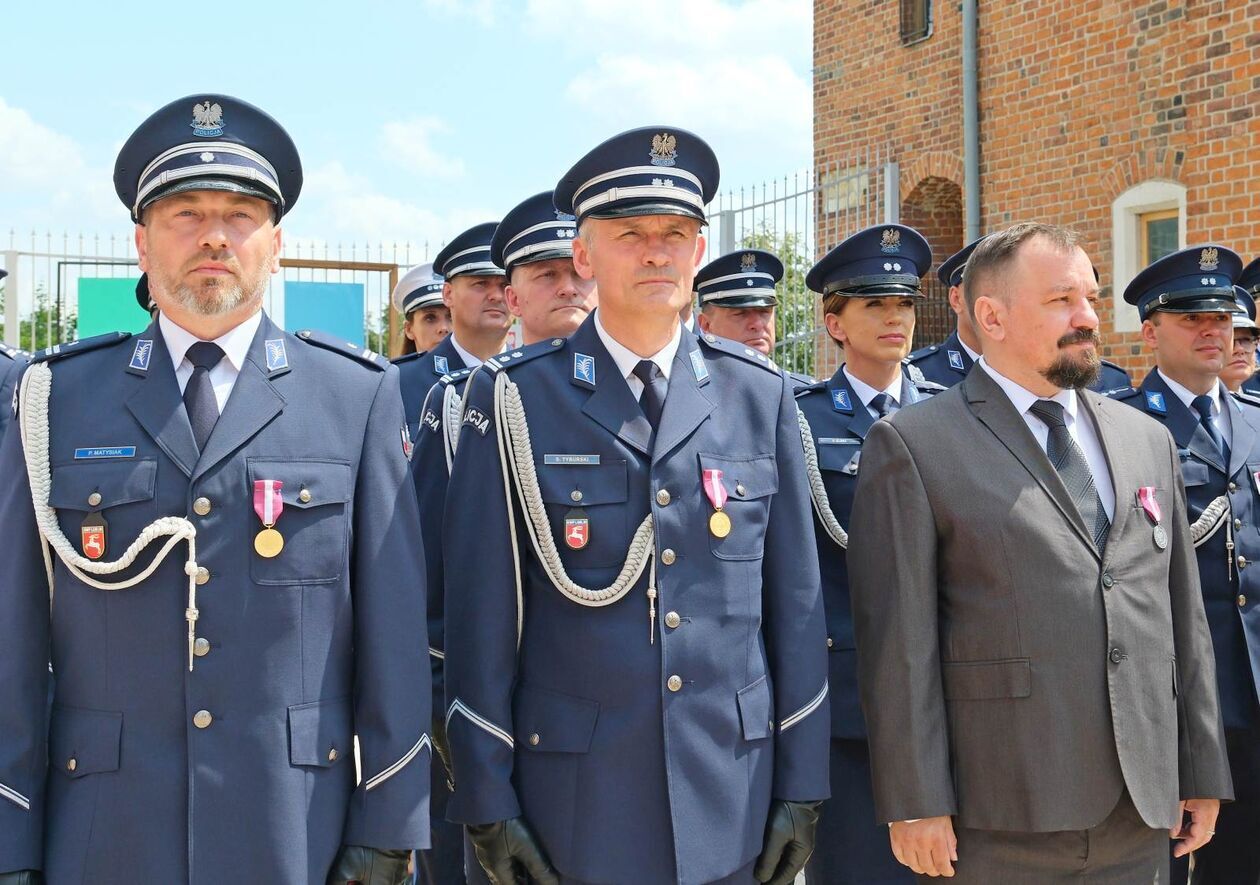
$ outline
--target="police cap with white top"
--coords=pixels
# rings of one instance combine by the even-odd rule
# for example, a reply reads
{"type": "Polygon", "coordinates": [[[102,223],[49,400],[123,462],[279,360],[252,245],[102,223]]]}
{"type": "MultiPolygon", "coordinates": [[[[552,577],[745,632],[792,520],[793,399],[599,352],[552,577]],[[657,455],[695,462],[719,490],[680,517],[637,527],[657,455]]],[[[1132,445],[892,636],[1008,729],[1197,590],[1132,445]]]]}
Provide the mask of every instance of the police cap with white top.
{"type": "Polygon", "coordinates": [[[1260,258],[1256,258],[1246,265],[1243,269],[1239,277],[1235,280],[1236,284],[1241,286],[1253,295],[1260,294],[1260,258]]]}
{"type": "Polygon", "coordinates": [[[139,126],[122,147],[113,172],[116,193],[138,223],[143,210],[154,201],[173,194],[195,190],[222,190],[259,198],[272,203],[277,221],[293,207],[301,190],[303,178],[300,157],[291,138],[275,119],[256,107],[231,96],[204,93],[180,98],[155,112],[139,126]]]}
{"type": "Polygon", "coordinates": [[[768,251],[757,249],[747,249],[726,254],[710,262],[696,274],[694,285],[700,307],[713,306],[733,308],[774,307],[778,302],[775,286],[783,277],[784,267],[780,259],[768,251]]]}
{"type": "Polygon", "coordinates": [[[401,277],[394,288],[391,298],[394,308],[405,317],[418,309],[443,305],[443,278],[433,272],[433,263],[426,263],[413,268],[401,277]]]}
{"type": "Polygon", "coordinates": [[[1234,285],[1235,305],[1232,315],[1233,329],[1239,329],[1260,330],[1256,322],[1256,302],[1244,286],[1234,285]]]}
{"type": "Polygon", "coordinates": [[[490,254],[492,262],[510,272],[517,265],[553,259],[571,259],[573,252],[573,239],[576,234],[576,220],[574,215],[555,209],[552,191],[545,191],[527,199],[512,209],[498,225],[493,237],[490,254]]]}
{"type": "Polygon", "coordinates": [[[433,262],[433,270],[448,280],[460,275],[505,275],[505,270],[491,259],[491,242],[498,224],[497,222],[486,222],[474,226],[458,234],[438,253],[433,262]]]}
{"type": "Polygon", "coordinates": [[[924,297],[919,281],[931,265],[932,255],[930,246],[925,238],[913,228],[897,224],[887,224],[868,228],[849,237],[832,249],[812,267],[805,279],[808,289],[823,295],[837,294],[853,297],[924,297]]]}
{"type": "Polygon", "coordinates": [[[579,223],[586,218],[608,218],[657,215],[681,215],[705,221],[704,207],[713,197],[719,184],[719,166],[712,149],[694,133],[674,127],[654,126],[634,129],[612,137],[589,152],[562,177],[554,191],[554,206],[561,212],[574,215],[579,223]]]}
{"type": "Polygon", "coordinates": [[[1124,301],[1138,308],[1140,318],[1144,320],[1157,311],[1177,313],[1233,312],[1235,305],[1234,281],[1238,278],[1242,269],[1242,262],[1238,255],[1226,247],[1209,244],[1180,250],[1160,258],[1137,274],[1124,291],[1124,301]]]}

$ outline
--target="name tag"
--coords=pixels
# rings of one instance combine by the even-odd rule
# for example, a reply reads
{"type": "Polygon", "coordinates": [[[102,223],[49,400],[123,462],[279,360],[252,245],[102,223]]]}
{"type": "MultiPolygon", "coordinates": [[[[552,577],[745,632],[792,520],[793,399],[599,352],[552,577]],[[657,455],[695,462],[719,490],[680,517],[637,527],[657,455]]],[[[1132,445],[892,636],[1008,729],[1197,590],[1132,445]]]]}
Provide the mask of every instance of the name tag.
{"type": "Polygon", "coordinates": [[[829,438],[823,437],[816,440],[816,445],[846,445],[861,444],[860,438],[829,438]]]}
{"type": "Polygon", "coordinates": [[[137,450],[135,446],[117,446],[115,447],[105,447],[75,448],[74,453],[74,460],[89,459],[134,458],[137,450]]]}
{"type": "Polygon", "coordinates": [[[544,465],[565,465],[588,466],[598,466],[600,463],[600,455],[596,454],[544,454],[544,465]]]}

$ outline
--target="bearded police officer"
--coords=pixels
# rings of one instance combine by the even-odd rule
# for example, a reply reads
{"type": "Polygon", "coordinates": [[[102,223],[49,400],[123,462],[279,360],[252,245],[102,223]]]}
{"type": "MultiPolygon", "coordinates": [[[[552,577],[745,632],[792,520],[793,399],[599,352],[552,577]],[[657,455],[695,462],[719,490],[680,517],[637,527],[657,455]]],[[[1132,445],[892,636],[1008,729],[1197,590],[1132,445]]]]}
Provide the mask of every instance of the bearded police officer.
{"type": "Polygon", "coordinates": [[[36,356],[23,381],[17,431],[7,435],[0,458],[0,648],[0,871],[41,870],[48,883],[401,882],[410,850],[428,842],[429,673],[414,631],[424,611],[423,566],[414,496],[408,484],[397,373],[382,359],[310,331],[287,335],[261,311],[262,294],[278,265],[281,219],[295,204],[303,180],[297,150],[281,126],[259,109],[229,96],[200,94],[175,101],[148,118],[124,144],[115,167],[115,188],[136,223],[136,248],[161,315],[139,336],[116,333],[52,348],[36,356]],[[55,677],[51,721],[46,721],[51,665],[55,677]]]}
{"type": "MultiPolygon", "coordinates": [[[[0,341],[0,441],[2,441],[12,413],[11,407],[17,383],[26,364],[26,356],[23,352],[0,341]]],[[[0,280],[4,279],[9,273],[5,270],[0,268],[0,280]]],[[[11,298],[17,296],[13,293],[9,293],[11,298]]]]}
{"type": "MultiPolygon", "coordinates": [[[[1233,397],[1218,378],[1231,354],[1235,300],[1233,284],[1243,266],[1239,257],[1226,247],[1208,245],[1185,249],[1160,259],[1138,274],[1124,292],[1125,300],[1140,310],[1143,338],[1157,365],[1139,387],[1116,396],[1163,424],[1177,443],[1206,614],[1216,658],[1216,676],[1236,801],[1222,804],[1212,840],[1194,852],[1195,883],[1260,882],[1260,670],[1260,572],[1252,565],[1260,556],[1260,408],[1251,397],[1233,397]]],[[[1187,881],[1187,858],[1174,859],[1172,882],[1187,881]]]]}
{"type": "Polygon", "coordinates": [[[700,138],[669,126],[623,132],[591,151],[566,174],[555,191],[555,207],[579,220],[573,263],[599,287],[600,306],[569,339],[553,338],[489,361],[469,382],[446,511],[446,697],[455,789],[448,814],[467,825],[478,858],[495,883],[510,883],[523,871],[541,882],[791,882],[812,850],[817,801],[826,797],[828,720],[824,626],[816,561],[798,552],[813,539],[799,429],[789,383],[761,352],[714,336],[685,334],[678,313],[690,299],[706,205],[718,184],[717,158],[700,138]]]}

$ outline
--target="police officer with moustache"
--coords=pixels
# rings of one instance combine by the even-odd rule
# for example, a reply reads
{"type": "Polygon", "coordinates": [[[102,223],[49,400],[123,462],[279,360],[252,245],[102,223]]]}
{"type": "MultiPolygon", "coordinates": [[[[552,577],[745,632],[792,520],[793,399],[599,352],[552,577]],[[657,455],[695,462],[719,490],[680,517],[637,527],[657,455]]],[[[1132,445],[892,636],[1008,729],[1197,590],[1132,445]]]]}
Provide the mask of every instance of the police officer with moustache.
{"type": "Polygon", "coordinates": [[[699,137],[669,126],[624,132],[593,149],[564,176],[554,193],[557,210],[577,215],[574,266],[598,284],[600,306],[569,339],[548,339],[487,362],[468,384],[446,515],[446,696],[455,788],[448,815],[466,824],[478,858],[494,883],[511,883],[524,872],[540,882],[791,882],[811,852],[818,802],[827,796],[827,701],[824,623],[816,562],[798,555],[812,533],[798,423],[789,383],[762,353],[711,335],[687,335],[679,321],[703,247],[703,209],[718,184],[717,158],[699,137]]]}
{"type": "Polygon", "coordinates": [[[115,189],[136,223],[136,248],[161,315],[139,337],[117,332],[38,353],[23,379],[20,412],[0,451],[0,531],[7,545],[0,567],[0,881],[64,883],[395,883],[403,880],[409,849],[428,843],[429,672],[414,631],[424,609],[423,557],[400,432],[404,420],[395,372],[384,360],[312,332],[284,333],[260,309],[268,277],[278,269],[281,218],[294,206],[303,180],[297,150],[280,124],[255,107],[230,96],[201,94],[177,100],[150,116],[123,145],[114,170],[115,189]]]}
{"type": "MultiPolygon", "coordinates": [[[[1206,613],[1216,658],[1216,673],[1228,755],[1234,781],[1235,801],[1221,804],[1213,839],[1194,853],[1194,883],[1231,883],[1260,881],[1260,709],[1260,573],[1252,563],[1260,557],[1260,405],[1252,398],[1232,396],[1218,378],[1231,351],[1232,317],[1236,302],[1233,284],[1243,266],[1237,255],[1225,247],[1211,245],[1188,248],[1161,258],[1137,275],[1124,292],[1125,300],[1139,309],[1144,343],[1155,355],[1156,367],[1137,388],[1115,395],[1165,425],[1178,445],[1206,613]]],[[[1174,857],[1172,882],[1187,881],[1187,859],[1174,857]]]]}
{"type": "Polygon", "coordinates": [[[902,361],[911,346],[915,322],[915,302],[923,296],[919,279],[931,264],[930,244],[915,230],[902,225],[883,225],[858,232],[834,248],[810,270],[806,285],[823,296],[823,319],[829,336],[843,347],[844,362],[830,379],[796,390],[796,400],[801,413],[807,468],[816,519],[815,532],[827,622],[831,718],[831,800],[824,804],[817,849],[806,868],[808,881],[840,884],[914,882],[914,875],[893,856],[884,830],[876,823],[868,749],[857,684],[857,655],[849,596],[846,529],[852,508],[864,438],[875,421],[945,389],[936,383],[911,381],[902,371],[902,361]]]}
{"type": "MultiPolygon", "coordinates": [[[[554,210],[551,191],[545,191],[519,204],[499,223],[490,242],[489,259],[492,265],[506,270],[505,300],[513,315],[520,317],[524,343],[569,336],[587,316],[595,305],[595,282],[577,276],[571,259],[576,228],[574,217],[554,210]]],[[[455,454],[464,387],[473,369],[463,368],[444,375],[426,394],[413,464],[413,478],[420,506],[422,531],[426,549],[441,549],[448,477],[455,454]]],[[[433,775],[433,847],[421,860],[421,873],[437,885],[463,880],[466,866],[471,881],[481,881],[480,869],[472,856],[465,860],[460,827],[443,820],[449,791],[447,771],[435,763],[433,775]]],[[[439,750],[444,752],[443,701],[443,595],[435,592],[428,597],[428,631],[433,680],[435,732],[439,737],[439,750]]],[[[426,561],[428,587],[443,587],[443,557],[431,555],[426,561]]]]}
{"type": "MultiPolygon", "coordinates": [[[[956,328],[943,343],[924,347],[910,354],[907,362],[922,373],[923,378],[949,388],[964,378],[980,355],[979,339],[967,311],[963,285],[963,276],[967,261],[984,237],[980,237],[946,259],[938,268],[937,275],[942,285],[947,286],[949,303],[956,316],[956,328]]],[[[1116,364],[1104,359],[1099,377],[1089,389],[1105,393],[1129,389],[1131,382],[1129,374],[1116,364]]]]}
{"type": "MultiPolygon", "coordinates": [[[[25,353],[0,341],[0,441],[2,441],[12,413],[11,405],[16,387],[28,359],[25,353]]],[[[8,275],[7,270],[0,269],[0,281],[8,275]]]]}
{"type": "Polygon", "coordinates": [[[404,353],[391,361],[399,368],[401,390],[408,421],[409,439],[415,440],[420,414],[419,406],[433,382],[432,372],[420,360],[427,352],[437,346],[451,331],[450,310],[443,301],[444,280],[432,272],[432,264],[424,264],[411,269],[398,281],[391,296],[392,307],[405,317],[404,334],[404,353]]]}

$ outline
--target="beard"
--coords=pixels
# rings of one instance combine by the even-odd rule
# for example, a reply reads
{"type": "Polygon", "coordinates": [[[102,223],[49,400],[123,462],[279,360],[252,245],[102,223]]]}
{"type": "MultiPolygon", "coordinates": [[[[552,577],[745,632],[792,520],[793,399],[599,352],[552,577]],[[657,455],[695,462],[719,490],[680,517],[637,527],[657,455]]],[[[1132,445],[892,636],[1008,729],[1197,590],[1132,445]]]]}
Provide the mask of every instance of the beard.
{"type": "Polygon", "coordinates": [[[225,253],[213,252],[199,256],[188,264],[190,269],[206,259],[224,264],[233,274],[229,277],[216,276],[204,278],[195,284],[186,282],[187,272],[176,275],[159,266],[150,271],[151,285],[189,313],[202,316],[217,316],[229,313],[249,303],[260,302],[267,285],[273,256],[270,250],[258,264],[255,273],[246,274],[236,259],[225,253]]]}
{"type": "Polygon", "coordinates": [[[1062,353],[1040,373],[1050,382],[1060,389],[1079,389],[1089,387],[1096,383],[1101,375],[1101,361],[1096,349],[1101,345],[1101,337],[1094,329],[1080,329],[1059,339],[1057,343],[1060,348],[1082,343],[1091,343],[1094,349],[1077,353],[1062,353]]]}

